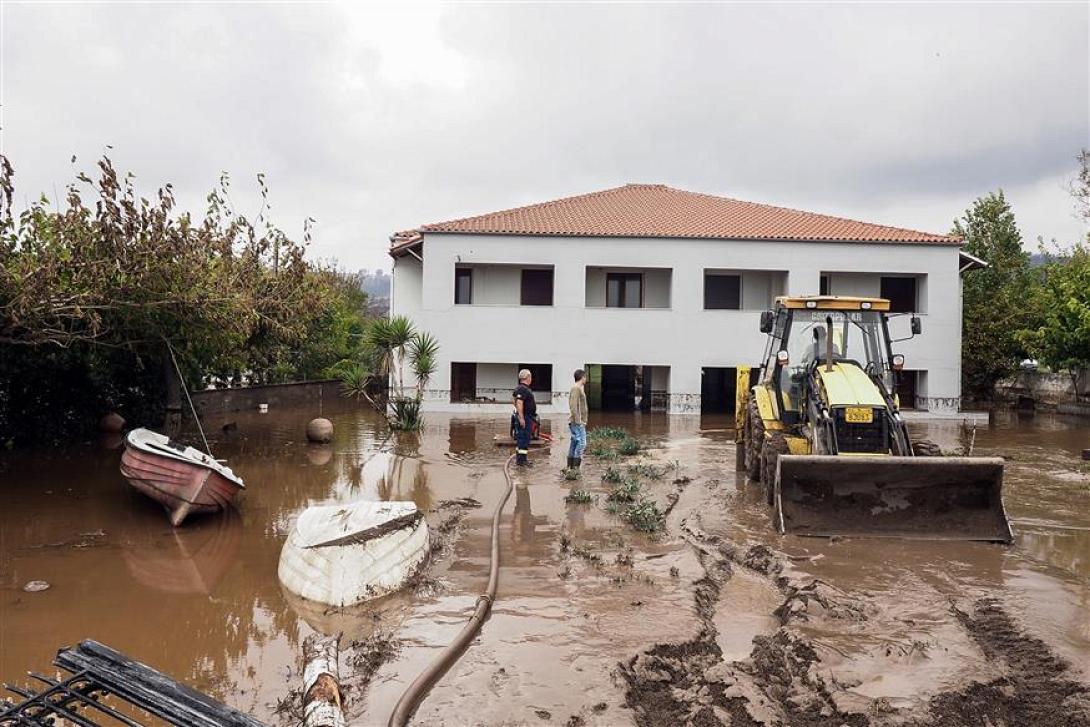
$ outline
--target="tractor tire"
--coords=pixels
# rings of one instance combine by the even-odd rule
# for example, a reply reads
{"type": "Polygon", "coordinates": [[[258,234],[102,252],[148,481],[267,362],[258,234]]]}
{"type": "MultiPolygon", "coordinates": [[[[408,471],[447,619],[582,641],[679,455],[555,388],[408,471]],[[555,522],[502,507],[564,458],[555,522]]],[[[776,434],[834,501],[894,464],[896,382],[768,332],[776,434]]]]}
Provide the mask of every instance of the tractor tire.
{"type": "Polygon", "coordinates": [[[747,425],[745,459],[746,471],[748,478],[755,482],[761,482],[761,454],[764,441],[764,434],[765,428],[754,396],[750,394],[747,401],[747,425]]]}
{"type": "Polygon", "coordinates": [[[789,454],[790,450],[785,436],[779,432],[773,432],[766,440],[762,452],[762,475],[766,490],[766,499],[770,506],[774,504],[774,494],[777,477],[777,467],[778,459],[781,454],[789,454]]]}
{"type": "Polygon", "coordinates": [[[943,455],[941,448],[935,442],[925,439],[912,441],[911,447],[914,455],[920,457],[937,457],[943,455]]]}

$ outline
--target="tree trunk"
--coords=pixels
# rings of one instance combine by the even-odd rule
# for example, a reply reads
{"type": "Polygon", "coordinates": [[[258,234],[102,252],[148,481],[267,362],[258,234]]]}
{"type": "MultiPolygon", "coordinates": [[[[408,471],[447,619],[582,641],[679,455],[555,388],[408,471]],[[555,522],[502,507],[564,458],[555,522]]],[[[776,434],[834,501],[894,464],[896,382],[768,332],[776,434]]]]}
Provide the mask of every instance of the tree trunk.
{"type": "Polygon", "coordinates": [[[338,682],[338,656],[340,635],[326,637],[320,634],[313,634],[305,639],[303,644],[304,666],[304,693],[303,704],[304,714],[303,727],[345,727],[341,689],[338,682]]]}
{"type": "Polygon", "coordinates": [[[180,435],[182,417],[181,388],[184,384],[179,377],[168,351],[163,360],[163,374],[165,386],[166,400],[165,418],[163,425],[164,433],[171,438],[175,438],[180,435]]]}

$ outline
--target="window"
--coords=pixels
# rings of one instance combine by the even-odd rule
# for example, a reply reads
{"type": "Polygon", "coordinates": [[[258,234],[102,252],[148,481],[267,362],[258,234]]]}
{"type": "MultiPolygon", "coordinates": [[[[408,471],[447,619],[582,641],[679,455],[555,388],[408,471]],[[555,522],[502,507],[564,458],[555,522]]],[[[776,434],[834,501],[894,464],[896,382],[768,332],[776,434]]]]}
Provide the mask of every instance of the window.
{"type": "Polygon", "coordinates": [[[607,273],[606,307],[640,308],[643,304],[642,283],[642,273],[607,273]]]}
{"type": "Polygon", "coordinates": [[[466,268],[456,268],[455,273],[455,304],[463,304],[467,305],[472,303],[472,269],[466,268]]]}
{"type": "Polygon", "coordinates": [[[890,312],[903,313],[915,312],[917,308],[917,280],[913,277],[881,277],[880,286],[880,297],[890,300],[890,312]]]}
{"type": "Polygon", "coordinates": [[[819,295],[825,296],[831,294],[830,277],[827,275],[821,275],[819,285],[819,295]]]}
{"type": "Polygon", "coordinates": [[[530,389],[534,392],[552,392],[552,364],[533,364],[521,363],[516,365],[518,370],[526,369],[530,370],[532,377],[530,389]]]}
{"type": "Polygon", "coordinates": [[[553,290],[554,272],[550,269],[523,269],[521,283],[521,305],[530,305],[549,306],[553,305],[553,290]]]}
{"type": "Polygon", "coordinates": [[[708,310],[719,309],[737,310],[741,308],[741,298],[740,294],[741,282],[741,276],[734,275],[706,273],[704,279],[704,308],[708,310]]]}

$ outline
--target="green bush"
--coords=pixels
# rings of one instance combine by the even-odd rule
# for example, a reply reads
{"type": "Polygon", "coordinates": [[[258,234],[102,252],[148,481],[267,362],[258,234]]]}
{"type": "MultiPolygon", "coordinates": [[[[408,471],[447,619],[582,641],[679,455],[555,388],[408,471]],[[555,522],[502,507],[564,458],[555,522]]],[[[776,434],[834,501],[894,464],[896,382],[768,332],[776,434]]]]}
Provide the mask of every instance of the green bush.
{"type": "Polygon", "coordinates": [[[588,432],[588,438],[592,440],[611,439],[621,440],[628,436],[626,431],[622,428],[605,426],[592,429],[588,432]]]}
{"type": "Polygon", "coordinates": [[[631,456],[636,454],[640,451],[641,447],[640,443],[636,440],[630,437],[625,437],[620,443],[617,451],[624,456],[631,456]]]}
{"type": "Polygon", "coordinates": [[[564,498],[565,502],[583,504],[593,502],[593,497],[590,492],[580,489],[575,489],[570,492],[564,498]]]}
{"type": "Polygon", "coordinates": [[[389,423],[391,428],[398,431],[418,431],[423,428],[423,418],[421,410],[421,400],[413,397],[397,397],[390,400],[391,413],[389,417],[389,423]]]}

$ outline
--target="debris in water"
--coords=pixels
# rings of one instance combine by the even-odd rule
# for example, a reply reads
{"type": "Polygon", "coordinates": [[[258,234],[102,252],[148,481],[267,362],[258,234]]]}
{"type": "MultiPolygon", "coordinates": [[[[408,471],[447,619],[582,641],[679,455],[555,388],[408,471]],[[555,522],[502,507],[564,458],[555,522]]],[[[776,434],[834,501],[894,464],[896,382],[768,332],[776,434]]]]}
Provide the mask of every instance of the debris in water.
{"type": "Polygon", "coordinates": [[[52,586],[49,583],[43,580],[33,580],[26,583],[23,588],[24,591],[29,593],[34,592],[39,592],[47,590],[52,586]]]}

